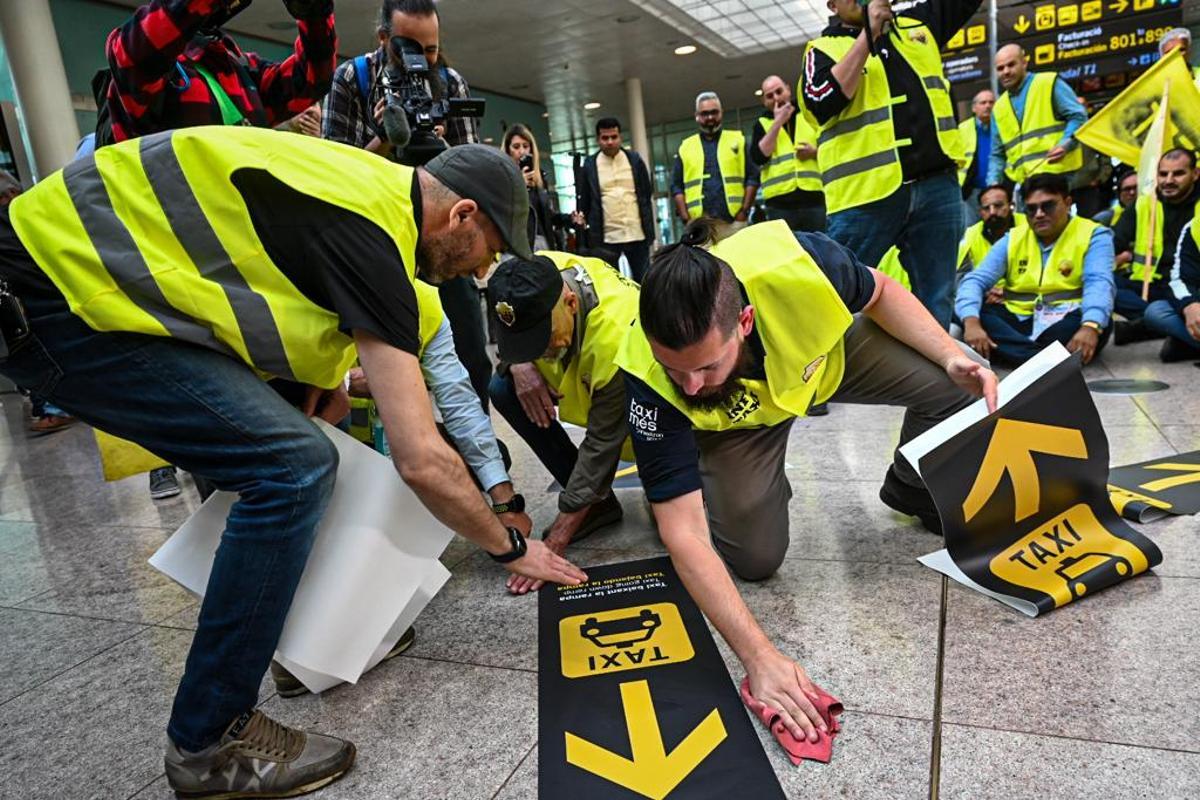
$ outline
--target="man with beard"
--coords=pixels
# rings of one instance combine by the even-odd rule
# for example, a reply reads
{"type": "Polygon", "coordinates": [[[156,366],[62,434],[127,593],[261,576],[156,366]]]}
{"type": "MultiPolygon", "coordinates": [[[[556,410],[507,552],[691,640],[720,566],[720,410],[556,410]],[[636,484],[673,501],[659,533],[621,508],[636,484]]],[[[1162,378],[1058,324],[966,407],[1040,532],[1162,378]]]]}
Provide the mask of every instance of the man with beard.
{"type": "Polygon", "coordinates": [[[1128,322],[1119,323],[1114,333],[1118,345],[1158,336],[1167,336],[1162,353],[1164,360],[1195,357],[1187,350],[1181,350],[1177,338],[1171,336],[1172,331],[1157,323],[1165,317],[1147,314],[1148,304],[1160,301],[1169,305],[1175,297],[1171,282],[1181,230],[1192,220],[1198,199],[1197,182],[1200,176],[1193,151],[1176,148],[1165,153],[1158,162],[1156,194],[1138,196],[1131,213],[1124,213],[1113,229],[1117,271],[1115,276],[1117,292],[1115,308],[1128,322]],[[1150,258],[1151,279],[1148,298],[1142,296],[1147,254],[1150,258]]]}
{"type": "MultiPolygon", "coordinates": [[[[814,687],[800,666],[773,646],[748,610],[725,567],[744,580],[764,580],[777,570],[789,545],[789,486],[784,459],[792,423],[814,404],[826,401],[906,406],[900,440],[903,444],[982,396],[995,408],[997,377],[952,340],[912,293],[862,263],[848,250],[820,233],[793,233],[780,221],[754,225],[705,250],[714,234],[707,220],[690,225],[679,243],[659,251],[642,285],[638,324],[631,327],[616,360],[625,372],[629,423],[640,474],[663,541],[687,589],[747,668],[752,696],[776,709],[793,736],[815,739],[820,719],[810,700],[814,687]]],[[[897,454],[879,494],[885,503],[940,533],[940,520],[935,505],[912,466],[897,454]]]]}
{"type": "Polygon", "coordinates": [[[764,79],[761,88],[765,109],[753,129],[750,151],[751,159],[761,167],[761,190],[768,219],[783,219],[793,231],[824,231],[826,226],[824,198],[817,157],[816,130],[794,104],[791,87],[776,74],[764,79]]]}
{"type": "Polygon", "coordinates": [[[434,283],[462,274],[484,275],[501,249],[526,255],[527,194],[514,164],[495,150],[477,144],[450,150],[415,171],[341,144],[247,127],[201,127],[161,133],[109,146],[47,177],[0,214],[0,373],[99,428],[131,441],[237,495],[215,558],[168,728],[166,772],[171,789],[185,796],[276,797],[306,793],[341,777],[355,760],[353,743],[290,729],[256,710],[258,693],[331,492],[337,467],[336,449],[307,415],[337,421],[349,411],[343,380],[357,353],[372,387],[400,476],[441,521],[488,551],[511,571],[539,579],[576,584],[584,573],[496,516],[472,484],[460,458],[438,435],[418,363],[419,325],[414,283],[418,274],[434,283]],[[308,386],[303,412],[292,406],[263,382],[271,374],[308,386]]]}
{"type": "Polygon", "coordinates": [[[1112,232],[1102,225],[1071,214],[1072,203],[1065,175],[1042,173],[1032,176],[1021,188],[1026,201],[1028,225],[1015,227],[991,248],[981,264],[961,280],[955,308],[964,325],[964,341],[985,358],[1010,366],[1018,366],[1056,340],[1081,355],[1084,365],[1090,362],[1106,341],[1114,294],[1112,271],[1112,232]],[[1003,303],[982,305],[982,297],[1003,278],[1005,285],[1003,303]]]}
{"type": "Polygon", "coordinates": [[[1025,215],[1014,215],[1014,208],[1009,190],[1003,184],[985,187],[979,194],[979,211],[980,219],[966,230],[960,243],[958,263],[960,271],[969,271],[979,266],[983,261],[992,245],[997,241],[1015,225],[1025,225],[1025,215]]]}
{"type": "Polygon", "coordinates": [[[683,140],[675,157],[670,187],[678,215],[682,222],[707,216],[727,222],[745,223],[752,208],[759,183],[759,170],[751,158],[744,136],[740,131],[722,129],[723,113],[720,99],[715,92],[705,91],[696,96],[695,117],[699,131],[683,140]]]}

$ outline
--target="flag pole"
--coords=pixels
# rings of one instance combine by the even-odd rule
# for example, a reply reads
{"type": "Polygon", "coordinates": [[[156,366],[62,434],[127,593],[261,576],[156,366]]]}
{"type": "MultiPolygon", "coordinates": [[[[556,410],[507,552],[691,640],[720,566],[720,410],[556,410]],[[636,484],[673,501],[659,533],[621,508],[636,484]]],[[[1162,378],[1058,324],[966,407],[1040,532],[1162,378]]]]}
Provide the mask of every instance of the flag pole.
{"type": "Polygon", "coordinates": [[[1164,137],[1166,121],[1169,117],[1169,82],[1164,82],[1161,104],[1155,121],[1143,144],[1144,148],[1153,148],[1152,152],[1143,153],[1139,166],[1139,171],[1144,170],[1151,172],[1149,176],[1139,175],[1139,182],[1145,181],[1144,185],[1149,187],[1148,195],[1150,203],[1148,219],[1148,236],[1143,259],[1143,274],[1141,298],[1148,303],[1150,286],[1154,271],[1154,244],[1157,240],[1156,229],[1159,223],[1157,211],[1159,204],[1157,196],[1157,169],[1166,145],[1164,137]]]}
{"type": "Polygon", "coordinates": [[[1154,269],[1153,260],[1154,242],[1156,241],[1157,209],[1159,204],[1155,195],[1151,203],[1149,213],[1149,236],[1145,250],[1143,266],[1143,276],[1141,296],[1143,301],[1148,302],[1149,298],[1149,291],[1154,269]]]}

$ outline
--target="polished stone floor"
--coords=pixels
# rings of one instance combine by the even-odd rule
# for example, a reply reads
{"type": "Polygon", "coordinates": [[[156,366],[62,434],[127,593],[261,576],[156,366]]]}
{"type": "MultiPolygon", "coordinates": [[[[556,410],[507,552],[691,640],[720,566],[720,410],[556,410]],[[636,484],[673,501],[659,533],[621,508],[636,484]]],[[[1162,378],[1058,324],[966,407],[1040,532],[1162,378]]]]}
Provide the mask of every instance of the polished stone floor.
{"type": "MultiPolygon", "coordinates": [[[[792,767],[772,741],[766,747],[789,798],[1194,798],[1200,796],[1200,550],[1196,518],[1176,518],[1142,527],[1164,552],[1164,564],[1152,573],[1036,620],[944,581],[914,559],[937,548],[939,541],[883,508],[875,496],[898,431],[899,415],[888,409],[836,406],[828,417],[803,421],[795,427],[787,461],[793,485],[793,545],[778,576],[743,589],[748,602],[772,637],[805,663],[812,676],[845,702],[847,710],[832,764],[792,767]]],[[[196,618],[196,601],[145,564],[147,558],[198,504],[190,482],[181,497],[158,503],[149,500],[144,477],[109,485],[101,481],[90,434],[83,426],[43,439],[26,438],[21,398],[8,394],[0,423],[0,798],[162,798],[170,795],[162,770],[163,729],[196,618]]],[[[536,797],[536,605],[534,597],[510,598],[503,590],[500,569],[458,540],[443,557],[454,576],[417,624],[418,641],[406,655],[325,696],[282,700],[264,683],[263,708],[287,723],[351,737],[360,747],[356,769],[318,798],[532,799],[536,797]]],[[[1156,343],[1109,349],[1087,377],[1154,377],[1172,384],[1169,391],[1137,398],[1097,396],[1116,465],[1200,448],[1200,371],[1190,363],[1165,366],[1155,360],[1156,343]]],[[[578,546],[573,557],[586,566],[662,553],[638,492],[624,490],[626,521],[578,546]]],[[[518,445],[515,478],[535,503],[539,526],[553,513],[547,474],[518,445]]]]}

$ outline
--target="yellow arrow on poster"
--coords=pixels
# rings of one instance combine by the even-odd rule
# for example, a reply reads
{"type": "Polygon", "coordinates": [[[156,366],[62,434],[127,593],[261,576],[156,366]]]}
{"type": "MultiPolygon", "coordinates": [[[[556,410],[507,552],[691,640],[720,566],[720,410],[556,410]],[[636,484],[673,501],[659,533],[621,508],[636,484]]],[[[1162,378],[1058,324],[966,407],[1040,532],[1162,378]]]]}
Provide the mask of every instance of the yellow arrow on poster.
{"type": "Polygon", "coordinates": [[[1152,481],[1140,485],[1141,489],[1153,492],[1163,491],[1186,484],[1200,482],[1200,465],[1181,463],[1162,463],[1145,466],[1149,470],[1175,471],[1185,473],[1152,481]]]}
{"type": "Polygon", "coordinates": [[[1014,30],[1020,34],[1023,34],[1029,30],[1031,23],[1024,14],[1020,14],[1013,26],[1014,30]]]}
{"type": "Polygon", "coordinates": [[[1010,475],[1015,499],[1015,523],[1037,513],[1040,507],[1040,485],[1033,457],[1034,452],[1080,459],[1087,459],[1087,448],[1081,430],[1008,419],[999,419],[997,423],[976,479],[962,506],[967,523],[982,510],[999,486],[1005,472],[1010,475]]]}
{"type": "Polygon", "coordinates": [[[620,688],[632,756],[630,760],[566,731],[566,758],[569,763],[653,800],[662,800],[682,782],[728,736],[719,712],[715,708],[683,740],[670,754],[666,752],[646,680],[620,683],[620,688]]]}

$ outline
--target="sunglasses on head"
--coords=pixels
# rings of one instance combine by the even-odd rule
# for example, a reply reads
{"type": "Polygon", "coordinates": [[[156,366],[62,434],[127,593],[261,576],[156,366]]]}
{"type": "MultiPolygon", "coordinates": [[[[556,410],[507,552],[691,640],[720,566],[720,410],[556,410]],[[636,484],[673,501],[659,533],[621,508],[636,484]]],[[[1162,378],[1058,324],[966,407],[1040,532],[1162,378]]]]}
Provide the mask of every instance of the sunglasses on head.
{"type": "Polygon", "coordinates": [[[1040,203],[1026,203],[1026,212],[1028,216],[1035,217],[1040,213],[1046,216],[1050,216],[1055,211],[1059,205],[1060,201],[1056,200],[1051,200],[1040,203]]]}

